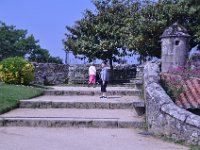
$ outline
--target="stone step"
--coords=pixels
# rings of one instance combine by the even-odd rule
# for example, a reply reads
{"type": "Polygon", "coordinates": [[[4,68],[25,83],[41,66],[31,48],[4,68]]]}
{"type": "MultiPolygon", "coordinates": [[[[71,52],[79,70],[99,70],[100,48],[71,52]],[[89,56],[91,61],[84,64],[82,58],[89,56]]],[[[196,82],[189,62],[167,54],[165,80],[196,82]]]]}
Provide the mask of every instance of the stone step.
{"type": "Polygon", "coordinates": [[[143,80],[140,78],[134,78],[136,79],[131,79],[130,82],[131,83],[138,85],[142,85],[143,84],[143,80]]]}
{"type": "MultiPolygon", "coordinates": [[[[67,95],[65,96],[69,95],[73,96],[74,95],[92,95],[90,96],[95,95],[101,95],[101,92],[95,91],[61,91],[51,90],[47,90],[49,91],[45,91],[44,94],[45,95],[67,95]]],[[[141,90],[134,90],[132,91],[107,91],[107,94],[112,96],[113,95],[127,95],[132,96],[136,95],[137,96],[141,95],[142,91],[141,93],[141,90]]]]}
{"type": "MultiPolygon", "coordinates": [[[[69,96],[78,95],[101,95],[100,87],[92,88],[94,87],[73,87],[65,86],[67,87],[62,86],[60,87],[56,86],[58,87],[52,87],[54,88],[45,91],[44,94],[47,95],[71,95],[69,96]]],[[[138,89],[135,89],[131,87],[126,86],[128,87],[108,87],[107,89],[107,93],[109,96],[118,95],[127,95],[132,96],[136,95],[137,96],[141,95],[142,91],[138,89]]]]}
{"type": "Polygon", "coordinates": [[[128,82],[130,83],[122,83],[125,85],[133,88],[139,90],[137,89],[142,89],[143,85],[144,84],[140,83],[142,84],[136,83],[128,82]]]}
{"type": "Polygon", "coordinates": [[[145,114],[145,104],[144,100],[135,100],[137,101],[133,101],[133,106],[135,109],[139,117],[140,116],[141,116],[145,114]]]}
{"type": "Polygon", "coordinates": [[[113,110],[91,109],[54,109],[48,108],[50,109],[16,109],[10,112],[0,115],[0,126],[18,126],[41,127],[83,127],[106,128],[142,128],[144,125],[144,118],[142,117],[138,117],[135,111],[133,110],[113,110]]]}
{"type": "Polygon", "coordinates": [[[108,98],[106,99],[101,99],[97,96],[50,96],[44,95],[46,96],[43,96],[35,98],[28,100],[21,100],[19,106],[21,108],[72,108],[91,109],[132,109],[135,107],[144,107],[144,101],[139,99],[139,97],[135,96],[108,96],[108,98]]]}

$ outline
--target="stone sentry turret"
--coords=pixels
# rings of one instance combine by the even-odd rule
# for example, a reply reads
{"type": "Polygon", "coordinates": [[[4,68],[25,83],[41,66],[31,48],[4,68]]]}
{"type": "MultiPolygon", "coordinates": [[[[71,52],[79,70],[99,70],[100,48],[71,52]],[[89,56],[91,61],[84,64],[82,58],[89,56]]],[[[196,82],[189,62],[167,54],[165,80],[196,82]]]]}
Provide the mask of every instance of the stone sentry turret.
{"type": "Polygon", "coordinates": [[[167,28],[165,30],[160,38],[161,38],[161,45],[162,53],[161,57],[162,65],[162,72],[168,72],[169,68],[172,67],[176,67],[179,65],[184,66],[190,46],[189,47],[189,42],[191,38],[191,37],[188,33],[188,32],[184,27],[177,23],[174,23],[174,24],[167,28]]]}

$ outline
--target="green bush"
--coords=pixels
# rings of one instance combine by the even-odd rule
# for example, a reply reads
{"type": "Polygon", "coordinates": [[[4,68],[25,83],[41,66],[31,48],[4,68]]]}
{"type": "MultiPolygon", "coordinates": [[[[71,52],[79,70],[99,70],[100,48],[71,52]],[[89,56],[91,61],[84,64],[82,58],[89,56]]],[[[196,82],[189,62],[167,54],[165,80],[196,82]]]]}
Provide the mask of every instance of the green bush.
{"type": "Polygon", "coordinates": [[[179,95],[183,92],[182,86],[178,87],[169,82],[165,81],[166,80],[161,79],[160,82],[162,86],[166,92],[174,102],[178,99],[179,95]]]}
{"type": "Polygon", "coordinates": [[[0,79],[4,82],[10,84],[19,84],[28,85],[34,78],[34,66],[28,61],[23,58],[19,57],[9,57],[11,58],[4,59],[4,60],[0,62],[0,79]]]}

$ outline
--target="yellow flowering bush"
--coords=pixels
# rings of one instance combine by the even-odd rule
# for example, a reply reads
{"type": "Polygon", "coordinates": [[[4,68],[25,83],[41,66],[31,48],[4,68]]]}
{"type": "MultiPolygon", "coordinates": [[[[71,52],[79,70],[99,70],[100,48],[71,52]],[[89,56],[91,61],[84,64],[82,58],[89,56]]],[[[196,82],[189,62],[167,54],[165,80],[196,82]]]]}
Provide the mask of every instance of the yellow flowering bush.
{"type": "Polygon", "coordinates": [[[11,84],[19,84],[28,85],[34,78],[34,65],[32,64],[28,61],[23,58],[19,57],[12,57],[10,58],[4,59],[4,60],[0,62],[0,80],[6,83],[11,84]]]}

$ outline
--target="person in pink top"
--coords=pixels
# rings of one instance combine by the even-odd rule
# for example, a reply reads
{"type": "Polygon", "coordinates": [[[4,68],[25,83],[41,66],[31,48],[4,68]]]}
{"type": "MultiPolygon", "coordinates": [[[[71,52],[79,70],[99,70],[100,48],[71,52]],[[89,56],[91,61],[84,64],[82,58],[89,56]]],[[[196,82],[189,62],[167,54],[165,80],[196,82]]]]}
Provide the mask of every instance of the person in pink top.
{"type": "Polygon", "coordinates": [[[96,68],[92,62],[89,68],[89,79],[88,83],[89,85],[93,85],[94,88],[96,84],[96,68]]]}

